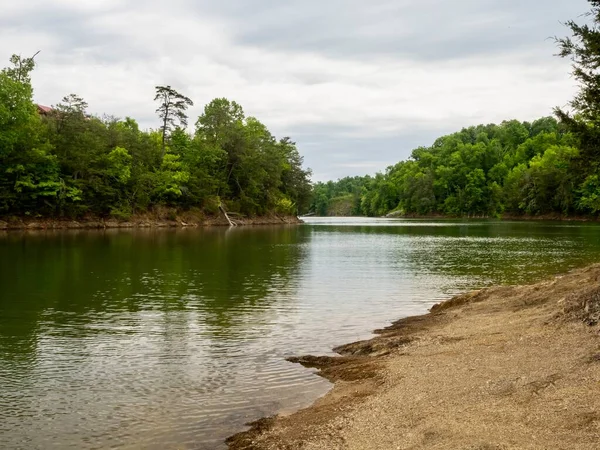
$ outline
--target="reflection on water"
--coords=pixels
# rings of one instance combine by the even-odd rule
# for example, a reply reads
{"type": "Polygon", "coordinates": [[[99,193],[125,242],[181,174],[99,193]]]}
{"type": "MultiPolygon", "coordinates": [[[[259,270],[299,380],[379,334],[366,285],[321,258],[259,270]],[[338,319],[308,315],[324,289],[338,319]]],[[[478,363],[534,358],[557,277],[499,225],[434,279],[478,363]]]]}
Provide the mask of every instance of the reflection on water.
{"type": "Polygon", "coordinates": [[[402,316],[424,312],[433,303],[461,291],[496,283],[523,283],[596,260],[600,246],[600,227],[586,224],[528,223],[350,219],[313,219],[301,227],[41,233],[8,233],[0,236],[0,446],[25,449],[134,448],[213,448],[251,419],[306,405],[328,389],[328,383],[302,368],[284,361],[285,356],[307,353],[329,353],[332,346],[369,336],[369,331],[402,316]]]}

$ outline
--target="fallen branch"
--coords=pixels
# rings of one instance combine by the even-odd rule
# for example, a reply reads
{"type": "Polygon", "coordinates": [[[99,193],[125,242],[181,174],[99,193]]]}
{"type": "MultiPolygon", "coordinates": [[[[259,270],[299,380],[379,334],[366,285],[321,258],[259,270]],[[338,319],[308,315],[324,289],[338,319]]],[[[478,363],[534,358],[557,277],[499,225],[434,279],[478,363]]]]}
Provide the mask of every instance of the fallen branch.
{"type": "Polygon", "coordinates": [[[236,226],[237,226],[237,223],[233,222],[230,218],[222,205],[222,203],[219,203],[219,208],[227,220],[228,222],[231,227],[236,226]]]}

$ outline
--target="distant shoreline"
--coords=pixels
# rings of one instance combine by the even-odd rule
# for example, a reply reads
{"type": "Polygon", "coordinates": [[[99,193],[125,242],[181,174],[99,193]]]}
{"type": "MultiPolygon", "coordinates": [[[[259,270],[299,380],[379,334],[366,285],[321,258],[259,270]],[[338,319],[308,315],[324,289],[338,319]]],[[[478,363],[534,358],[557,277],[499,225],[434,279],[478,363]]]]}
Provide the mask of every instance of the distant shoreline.
{"type": "MultiPolygon", "coordinates": [[[[56,230],[79,229],[93,230],[110,229],[131,229],[144,228],[148,229],[169,228],[185,228],[230,226],[223,216],[196,217],[188,215],[183,215],[168,219],[164,219],[146,216],[135,216],[127,220],[122,220],[95,218],[75,220],[55,219],[25,219],[21,218],[10,220],[0,218],[0,231],[39,230],[56,230]]],[[[304,223],[297,216],[280,216],[272,214],[258,217],[235,217],[234,222],[240,226],[295,224],[304,223]]]]}
{"type": "Polygon", "coordinates": [[[411,214],[398,215],[390,214],[389,215],[377,217],[361,216],[318,216],[314,215],[308,216],[300,216],[300,220],[306,217],[311,218],[333,218],[337,217],[348,218],[359,218],[404,219],[439,220],[489,220],[512,221],[554,221],[577,222],[600,222],[600,216],[567,216],[556,214],[549,214],[536,216],[528,215],[512,215],[508,214],[500,217],[472,216],[457,216],[438,214],[429,214],[425,215],[411,214]]]}
{"type": "Polygon", "coordinates": [[[335,348],[340,357],[303,356],[288,360],[319,370],[318,374],[334,383],[333,389],[309,407],[289,416],[265,418],[251,424],[249,430],[230,437],[226,443],[234,450],[265,449],[352,449],[503,448],[562,448],[585,449],[596,448],[600,425],[600,398],[596,393],[600,380],[600,263],[531,285],[493,287],[461,295],[433,307],[429,314],[401,319],[386,329],[376,331],[377,337],[335,348]]]}

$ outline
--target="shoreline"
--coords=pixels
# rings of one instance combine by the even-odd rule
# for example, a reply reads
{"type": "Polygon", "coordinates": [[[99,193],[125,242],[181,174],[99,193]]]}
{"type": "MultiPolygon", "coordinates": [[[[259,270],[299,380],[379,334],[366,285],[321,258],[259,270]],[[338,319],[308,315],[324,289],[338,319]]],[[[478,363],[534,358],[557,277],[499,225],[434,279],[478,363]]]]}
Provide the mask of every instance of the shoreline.
{"type": "Polygon", "coordinates": [[[348,218],[399,219],[422,220],[485,220],[508,221],[513,221],[517,222],[522,221],[557,222],[586,222],[595,223],[600,222],[600,216],[566,216],[558,214],[548,214],[536,216],[526,215],[514,215],[506,214],[499,217],[483,216],[458,216],[439,214],[428,214],[424,215],[414,214],[397,214],[391,213],[387,215],[375,217],[363,216],[300,216],[300,218],[304,217],[321,218],[333,218],[337,217],[348,218]]]}
{"type": "Polygon", "coordinates": [[[307,408],[289,415],[264,418],[250,424],[250,429],[231,436],[226,442],[232,450],[266,449],[414,449],[418,448],[479,449],[548,448],[594,449],[600,439],[600,309],[600,263],[531,285],[491,287],[457,296],[432,308],[428,314],[400,319],[385,329],[377,330],[374,338],[336,347],[337,357],[309,356],[294,357],[287,360],[318,370],[317,374],[334,383],[332,389],[307,408]]]}
{"type": "Polygon", "coordinates": [[[410,214],[404,215],[388,215],[383,218],[412,219],[465,220],[488,220],[511,221],[537,221],[560,222],[600,222],[600,217],[590,216],[568,216],[557,214],[548,214],[536,216],[526,215],[519,215],[505,214],[499,217],[481,216],[456,216],[437,214],[426,215],[410,214]]]}
{"type": "MultiPolygon", "coordinates": [[[[128,220],[123,220],[95,218],[76,220],[50,219],[28,219],[6,220],[0,219],[0,231],[50,230],[84,229],[89,230],[116,229],[131,229],[176,228],[221,227],[230,227],[228,222],[222,215],[205,217],[186,214],[170,219],[165,219],[148,215],[132,217],[128,220]]],[[[235,217],[234,221],[240,226],[277,225],[290,225],[304,223],[296,216],[280,216],[273,214],[258,217],[242,218],[235,217]]]]}

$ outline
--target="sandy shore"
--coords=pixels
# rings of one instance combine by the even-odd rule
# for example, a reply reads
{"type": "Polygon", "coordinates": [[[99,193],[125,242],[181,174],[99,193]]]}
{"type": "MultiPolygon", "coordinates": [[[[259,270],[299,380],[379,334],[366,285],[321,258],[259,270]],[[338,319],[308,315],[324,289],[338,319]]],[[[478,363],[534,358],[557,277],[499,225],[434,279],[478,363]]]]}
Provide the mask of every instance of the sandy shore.
{"type": "Polygon", "coordinates": [[[334,382],[334,388],[312,406],[289,416],[264,419],[252,425],[250,430],[232,437],[227,441],[232,449],[461,449],[484,450],[517,449],[600,449],[600,264],[529,286],[497,287],[462,295],[433,308],[430,314],[400,320],[371,340],[347,345],[336,349],[340,357],[302,357],[292,359],[307,366],[319,368],[322,376],[334,382]]]}

